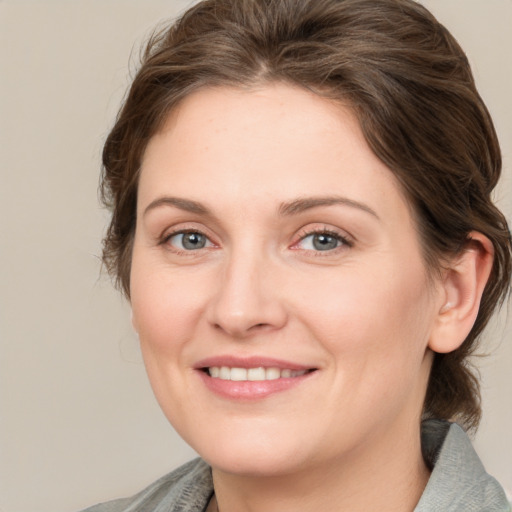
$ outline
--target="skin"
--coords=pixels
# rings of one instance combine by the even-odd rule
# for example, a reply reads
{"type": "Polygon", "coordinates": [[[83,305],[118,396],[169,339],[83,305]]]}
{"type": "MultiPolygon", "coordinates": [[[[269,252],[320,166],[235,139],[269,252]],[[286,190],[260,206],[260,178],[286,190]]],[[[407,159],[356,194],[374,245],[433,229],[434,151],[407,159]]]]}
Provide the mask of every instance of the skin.
{"type": "Polygon", "coordinates": [[[248,91],[225,88],[204,89],[186,98],[149,143],[142,162],[131,276],[132,321],[139,335],[144,359],[153,390],[166,416],[183,438],[213,467],[215,491],[221,512],[239,511],[378,510],[413,510],[429,477],[420,452],[419,424],[432,358],[430,347],[447,328],[447,310],[456,305],[460,287],[457,275],[432,283],[428,278],[410,208],[393,174],[370,150],[351,111],[301,89],[283,85],[270,85],[248,91]],[[197,369],[198,360],[221,355],[272,357],[316,369],[305,380],[290,389],[253,400],[228,399],[210,391],[197,369]],[[185,249],[180,233],[185,229],[208,237],[204,249],[185,249]],[[319,251],[313,243],[313,231],[332,233],[336,248],[319,251]],[[291,205],[305,198],[342,198],[342,203],[320,204],[297,211],[291,205]],[[203,205],[194,211],[182,199],[203,205]]]}

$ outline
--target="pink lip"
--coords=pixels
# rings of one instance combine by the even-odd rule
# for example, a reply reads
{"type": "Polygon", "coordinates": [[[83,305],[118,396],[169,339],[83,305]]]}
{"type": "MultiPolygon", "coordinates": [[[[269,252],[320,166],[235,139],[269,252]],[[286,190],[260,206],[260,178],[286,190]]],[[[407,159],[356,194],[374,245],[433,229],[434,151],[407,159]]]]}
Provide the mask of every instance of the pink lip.
{"type": "Polygon", "coordinates": [[[254,356],[247,358],[243,358],[232,356],[216,356],[199,361],[195,366],[198,375],[204,384],[210,391],[223,398],[234,400],[249,401],[262,399],[276,393],[287,391],[309,379],[317,372],[308,372],[303,375],[295,377],[261,381],[234,381],[212,378],[204,369],[210,367],[220,367],[225,366],[243,368],[254,368],[258,367],[300,370],[313,370],[312,366],[307,366],[287,361],[264,357],[254,356]]]}

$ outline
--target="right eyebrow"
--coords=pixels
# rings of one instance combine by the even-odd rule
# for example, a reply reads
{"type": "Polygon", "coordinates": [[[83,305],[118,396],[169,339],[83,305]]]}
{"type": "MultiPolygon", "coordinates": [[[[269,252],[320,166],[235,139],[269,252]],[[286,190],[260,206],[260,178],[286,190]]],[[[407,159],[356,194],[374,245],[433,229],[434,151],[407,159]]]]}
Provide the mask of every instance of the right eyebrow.
{"type": "Polygon", "coordinates": [[[207,207],[200,203],[192,200],[174,197],[167,196],[163,196],[156,199],[149,204],[144,210],[143,215],[144,216],[150,211],[161,206],[168,205],[188,212],[197,214],[202,215],[211,215],[210,211],[207,207]]]}

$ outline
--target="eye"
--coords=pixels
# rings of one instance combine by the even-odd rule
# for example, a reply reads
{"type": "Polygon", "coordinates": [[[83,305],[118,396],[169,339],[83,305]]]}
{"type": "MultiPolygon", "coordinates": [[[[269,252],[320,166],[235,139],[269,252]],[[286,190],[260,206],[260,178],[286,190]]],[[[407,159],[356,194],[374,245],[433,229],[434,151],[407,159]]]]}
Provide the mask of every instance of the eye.
{"type": "Polygon", "coordinates": [[[321,231],[304,235],[296,246],[302,250],[319,251],[323,252],[335,250],[342,246],[346,246],[350,247],[352,244],[345,238],[339,234],[328,231],[321,231]]]}
{"type": "Polygon", "coordinates": [[[209,240],[207,236],[199,232],[192,231],[190,232],[181,232],[170,235],[166,240],[167,243],[176,248],[180,250],[184,250],[189,251],[197,250],[213,246],[212,242],[209,240]]]}

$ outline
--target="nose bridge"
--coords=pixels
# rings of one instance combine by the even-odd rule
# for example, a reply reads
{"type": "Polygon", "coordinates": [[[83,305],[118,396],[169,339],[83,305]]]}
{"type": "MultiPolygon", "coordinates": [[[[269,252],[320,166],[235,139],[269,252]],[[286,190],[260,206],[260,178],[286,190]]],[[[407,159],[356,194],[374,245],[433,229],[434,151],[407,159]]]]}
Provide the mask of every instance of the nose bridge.
{"type": "Polygon", "coordinates": [[[218,277],[216,293],[210,305],[210,321],[213,325],[226,333],[236,337],[246,337],[256,331],[280,328],[286,321],[286,313],[282,302],[277,295],[274,280],[276,273],[275,263],[263,247],[253,240],[248,240],[232,247],[225,259],[223,268],[218,277]]]}

